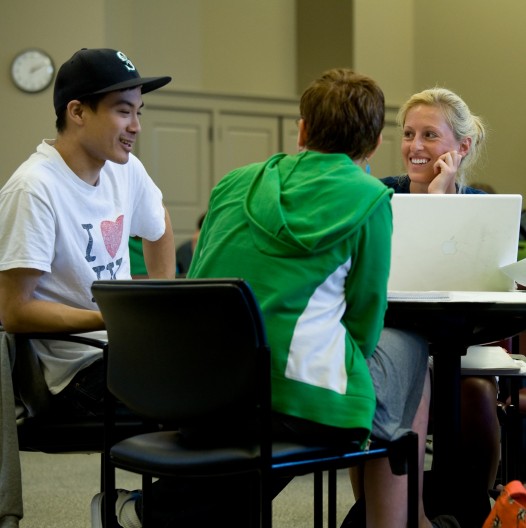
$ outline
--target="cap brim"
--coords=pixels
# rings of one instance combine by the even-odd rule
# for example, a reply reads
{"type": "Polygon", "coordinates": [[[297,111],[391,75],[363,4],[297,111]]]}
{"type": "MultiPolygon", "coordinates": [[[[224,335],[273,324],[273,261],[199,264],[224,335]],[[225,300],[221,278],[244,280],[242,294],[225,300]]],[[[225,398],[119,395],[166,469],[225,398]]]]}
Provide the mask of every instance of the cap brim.
{"type": "Polygon", "coordinates": [[[133,88],[141,85],[141,93],[147,93],[162,87],[170,82],[172,78],[168,76],[163,77],[157,77],[135,78],[115,84],[93,93],[92,95],[108,93],[109,92],[133,88]]]}

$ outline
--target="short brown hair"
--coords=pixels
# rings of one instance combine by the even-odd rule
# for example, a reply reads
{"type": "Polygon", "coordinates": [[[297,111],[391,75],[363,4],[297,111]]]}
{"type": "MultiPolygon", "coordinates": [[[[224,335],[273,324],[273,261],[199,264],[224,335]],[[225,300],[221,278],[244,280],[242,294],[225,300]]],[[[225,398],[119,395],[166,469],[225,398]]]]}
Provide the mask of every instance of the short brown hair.
{"type": "Polygon", "coordinates": [[[305,124],[307,135],[306,148],[331,153],[345,153],[353,159],[362,159],[375,149],[384,124],[385,112],[385,102],[383,92],[373,79],[347,68],[336,68],[325,72],[308,86],[301,97],[300,104],[300,112],[305,124]]]}

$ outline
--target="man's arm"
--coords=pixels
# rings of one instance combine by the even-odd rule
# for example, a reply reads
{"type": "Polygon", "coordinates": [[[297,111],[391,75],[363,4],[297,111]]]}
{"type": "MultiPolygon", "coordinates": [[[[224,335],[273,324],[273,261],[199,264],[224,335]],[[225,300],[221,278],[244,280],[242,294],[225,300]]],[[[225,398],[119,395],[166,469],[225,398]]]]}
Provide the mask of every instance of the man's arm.
{"type": "Polygon", "coordinates": [[[0,272],[0,321],[7,332],[62,332],[73,333],[105,329],[100,311],[74,308],[61,303],[40,300],[34,299],[34,292],[38,281],[43,272],[35,269],[25,268],[18,268],[0,272]]]}
{"type": "Polygon", "coordinates": [[[158,240],[153,242],[143,239],[143,252],[146,266],[149,278],[154,279],[171,279],[175,278],[175,247],[171,221],[168,212],[165,207],[165,233],[158,240]]]}

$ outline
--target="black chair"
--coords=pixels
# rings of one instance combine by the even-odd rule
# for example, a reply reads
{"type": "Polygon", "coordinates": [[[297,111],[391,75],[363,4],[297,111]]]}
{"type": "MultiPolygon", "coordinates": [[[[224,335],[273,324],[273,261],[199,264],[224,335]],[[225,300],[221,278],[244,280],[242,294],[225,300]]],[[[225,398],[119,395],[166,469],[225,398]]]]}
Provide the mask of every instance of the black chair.
{"type": "MultiPolygon", "coordinates": [[[[103,349],[106,342],[81,335],[74,335],[59,333],[20,333],[11,335],[10,342],[14,344],[14,351],[11,377],[15,407],[13,414],[13,420],[16,412],[16,424],[12,424],[18,440],[18,451],[41,452],[51,454],[89,454],[96,453],[100,455],[101,470],[100,475],[100,488],[103,489],[104,461],[104,440],[105,426],[103,417],[89,416],[71,413],[66,413],[55,410],[51,403],[52,396],[47,387],[43,374],[40,362],[32,344],[33,339],[68,341],[96,347],[103,349]]],[[[115,424],[115,438],[123,438],[153,430],[151,424],[146,424],[141,418],[130,416],[119,416],[115,424]]],[[[10,496],[14,504],[22,503],[21,484],[13,485],[2,483],[0,491],[4,496],[10,496]]],[[[4,462],[14,469],[18,455],[15,445],[8,443],[2,446],[2,454],[10,460],[4,462]]]]}
{"type": "MultiPolygon", "coordinates": [[[[10,509],[3,513],[17,515],[22,513],[22,485],[20,471],[19,451],[36,451],[48,453],[101,453],[101,465],[104,461],[103,453],[104,441],[104,420],[60,415],[51,410],[51,395],[47,388],[39,360],[31,344],[33,338],[54,339],[82,342],[103,349],[104,343],[99,341],[61,334],[8,334],[0,325],[2,362],[1,376],[2,390],[2,433],[1,438],[2,464],[4,477],[0,483],[0,494],[3,498],[2,506],[10,509]]],[[[139,431],[139,429],[128,429],[125,436],[139,431]]],[[[101,470],[101,488],[103,473],[101,470]]]]}
{"type": "Polygon", "coordinates": [[[36,333],[32,334],[15,334],[16,352],[13,374],[13,381],[15,397],[25,410],[24,415],[19,418],[17,426],[19,449],[23,451],[36,451],[48,453],[102,453],[104,444],[104,426],[102,418],[70,415],[54,412],[51,403],[52,396],[47,388],[39,359],[32,345],[32,339],[56,340],[81,343],[103,349],[105,342],[77,335],[46,333],[36,333]]]}
{"type": "MultiPolygon", "coordinates": [[[[79,414],[66,414],[54,410],[51,404],[52,396],[47,387],[38,357],[32,345],[33,339],[78,343],[104,350],[106,342],[79,334],[49,333],[20,333],[15,335],[16,353],[13,374],[13,385],[15,398],[25,410],[24,415],[18,418],[17,427],[19,450],[49,453],[104,453],[104,421],[102,417],[90,416],[79,414]]],[[[116,423],[116,433],[123,438],[152,429],[137,417],[129,416],[120,417],[116,423]]]]}
{"type": "MultiPolygon", "coordinates": [[[[104,317],[108,333],[107,364],[107,437],[104,488],[105,494],[105,528],[115,527],[115,467],[143,475],[143,528],[152,527],[150,509],[152,477],[206,478],[220,475],[249,474],[258,476],[259,491],[250,526],[272,526],[272,502],[271,479],[281,476],[290,477],[313,473],[318,475],[315,503],[321,500],[320,473],[327,470],[330,474],[329,526],[335,526],[335,471],[370,459],[389,456],[396,474],[408,473],[409,526],[418,527],[418,439],[414,432],[393,443],[373,442],[369,450],[362,450],[358,444],[342,448],[271,442],[270,352],[259,307],[249,285],[241,279],[177,279],[173,280],[95,281],[91,289],[104,317]],[[201,445],[189,443],[182,431],[170,430],[135,436],[115,443],[113,437],[113,415],[115,400],[119,400],[135,413],[160,423],[171,423],[198,428],[214,417],[219,424],[239,423],[239,413],[257,423],[256,441],[240,438],[225,445],[219,428],[214,443],[201,445]]],[[[323,519],[315,515],[315,526],[323,526],[323,519]]]]}

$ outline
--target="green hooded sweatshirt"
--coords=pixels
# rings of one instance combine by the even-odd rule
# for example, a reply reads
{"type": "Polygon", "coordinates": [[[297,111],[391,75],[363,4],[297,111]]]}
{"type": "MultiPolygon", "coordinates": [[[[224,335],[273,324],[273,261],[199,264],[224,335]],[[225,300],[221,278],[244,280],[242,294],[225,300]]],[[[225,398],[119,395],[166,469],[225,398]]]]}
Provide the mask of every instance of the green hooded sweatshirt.
{"type": "Polygon", "coordinates": [[[212,192],[208,211],[187,277],[241,277],[250,284],[260,304],[272,353],[272,397],[274,410],[334,427],[371,429],[375,406],[375,393],[365,359],[373,354],[381,332],[387,301],[387,284],[390,262],[392,219],[390,199],[392,191],[373,177],[367,174],[346,155],[307,151],[294,155],[276,154],[263,163],[252,164],[235,170],[224,177],[212,192]]]}

